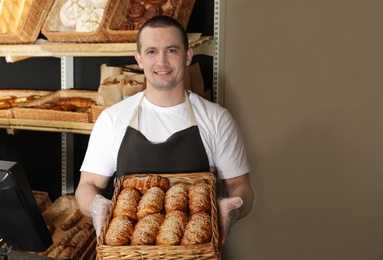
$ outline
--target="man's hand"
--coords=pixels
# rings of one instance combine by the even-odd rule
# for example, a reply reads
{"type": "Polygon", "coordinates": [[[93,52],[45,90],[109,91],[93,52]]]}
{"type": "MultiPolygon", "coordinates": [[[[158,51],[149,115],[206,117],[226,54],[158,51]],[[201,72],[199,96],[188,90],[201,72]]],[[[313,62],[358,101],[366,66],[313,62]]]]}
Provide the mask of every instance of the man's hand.
{"type": "Polygon", "coordinates": [[[91,209],[90,213],[93,220],[93,224],[96,232],[96,237],[98,238],[101,232],[103,222],[107,216],[109,208],[111,201],[100,195],[96,195],[92,203],[91,209]]]}
{"type": "Polygon", "coordinates": [[[225,243],[226,239],[230,232],[233,227],[237,221],[239,217],[239,209],[242,205],[243,204],[243,200],[239,197],[231,197],[229,198],[219,198],[218,201],[219,219],[220,229],[221,239],[220,243],[222,247],[225,243]]]}

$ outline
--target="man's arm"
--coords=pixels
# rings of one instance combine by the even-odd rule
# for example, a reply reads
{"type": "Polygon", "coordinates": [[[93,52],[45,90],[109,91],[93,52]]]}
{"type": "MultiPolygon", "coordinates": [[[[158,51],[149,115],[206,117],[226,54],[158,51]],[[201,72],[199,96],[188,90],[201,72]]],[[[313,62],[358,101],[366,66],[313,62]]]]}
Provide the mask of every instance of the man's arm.
{"type": "Polygon", "coordinates": [[[81,176],[80,179],[79,184],[76,190],[75,195],[78,205],[83,214],[90,217],[91,206],[94,199],[97,194],[102,194],[108,183],[109,177],[104,176],[87,172],[81,172],[81,176]]]}
{"type": "Polygon", "coordinates": [[[226,191],[228,197],[239,197],[243,200],[243,204],[242,205],[239,209],[239,219],[244,217],[250,213],[253,207],[254,201],[254,193],[250,180],[249,173],[233,178],[223,180],[223,184],[226,191]]]}

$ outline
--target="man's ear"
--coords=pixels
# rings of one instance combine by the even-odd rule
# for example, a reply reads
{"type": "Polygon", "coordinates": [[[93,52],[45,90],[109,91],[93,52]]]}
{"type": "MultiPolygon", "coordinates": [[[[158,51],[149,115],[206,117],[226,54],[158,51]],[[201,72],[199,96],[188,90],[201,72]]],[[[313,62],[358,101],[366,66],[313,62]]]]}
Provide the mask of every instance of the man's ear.
{"type": "Polygon", "coordinates": [[[191,64],[193,56],[193,52],[192,48],[188,48],[188,50],[186,52],[186,66],[189,66],[191,64]]]}
{"type": "Polygon", "coordinates": [[[137,62],[140,68],[143,69],[143,66],[141,61],[141,57],[140,53],[136,50],[134,54],[135,59],[137,62]]]}

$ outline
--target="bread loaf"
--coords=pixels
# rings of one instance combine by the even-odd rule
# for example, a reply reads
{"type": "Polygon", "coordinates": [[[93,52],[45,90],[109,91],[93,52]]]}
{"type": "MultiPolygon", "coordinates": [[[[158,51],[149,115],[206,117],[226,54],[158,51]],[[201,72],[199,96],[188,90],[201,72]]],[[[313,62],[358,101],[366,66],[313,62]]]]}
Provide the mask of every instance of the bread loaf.
{"type": "Polygon", "coordinates": [[[187,215],[183,212],[178,210],[174,210],[166,214],[164,221],[160,228],[159,232],[156,239],[156,245],[179,245],[184,233],[184,230],[187,223],[187,215]]]}
{"type": "Polygon", "coordinates": [[[93,9],[85,11],[79,18],[76,24],[76,32],[91,32],[95,31],[100,27],[104,13],[104,9],[98,8],[100,9],[93,9]]]}
{"type": "Polygon", "coordinates": [[[134,229],[132,236],[131,245],[154,245],[156,241],[156,238],[158,234],[160,227],[164,220],[164,216],[159,213],[155,214],[151,214],[146,216],[138,221],[134,229]]]}
{"type": "Polygon", "coordinates": [[[60,226],[62,230],[68,230],[76,225],[81,219],[83,215],[81,211],[78,209],[75,210],[75,211],[71,213],[66,217],[64,221],[60,226]]]}
{"type": "Polygon", "coordinates": [[[137,218],[137,207],[139,202],[141,198],[141,195],[139,191],[133,188],[126,188],[121,191],[117,198],[117,200],[115,208],[113,212],[113,217],[124,215],[128,216],[131,220],[135,221],[137,218]]]}
{"type": "Polygon", "coordinates": [[[135,177],[126,179],[123,183],[123,188],[128,188],[126,187],[134,188],[138,190],[143,194],[145,194],[148,189],[155,186],[159,187],[165,192],[168,190],[170,182],[168,178],[159,176],[153,176],[147,175],[149,176],[135,177]]]}
{"type": "Polygon", "coordinates": [[[204,212],[198,212],[193,215],[192,215],[190,220],[187,224],[185,228],[184,236],[183,237],[180,244],[183,245],[193,245],[206,243],[210,242],[211,237],[212,233],[212,224],[210,215],[204,212]]]}
{"type": "Polygon", "coordinates": [[[210,191],[210,187],[203,181],[199,181],[192,185],[189,189],[188,195],[189,197],[189,208],[190,212],[192,215],[198,212],[205,212],[209,214],[211,214],[211,206],[210,191]]]}
{"type": "Polygon", "coordinates": [[[150,214],[160,213],[162,211],[164,204],[165,193],[162,189],[156,186],[151,188],[142,196],[142,197],[138,205],[137,210],[137,219],[139,220],[146,216],[150,214]]]}
{"type": "Polygon", "coordinates": [[[175,210],[179,210],[185,212],[187,212],[189,199],[188,196],[188,186],[184,183],[176,183],[167,190],[169,191],[166,192],[164,204],[165,210],[168,213],[175,210]]]}
{"type": "Polygon", "coordinates": [[[61,98],[56,101],[56,105],[73,105],[73,106],[82,108],[89,107],[96,102],[89,98],[77,97],[64,97],[62,98],[61,98]]]}
{"type": "Polygon", "coordinates": [[[91,0],[67,0],[62,6],[60,10],[60,20],[61,22],[65,27],[75,29],[76,27],[77,22],[82,15],[87,11],[92,9],[92,4],[91,0]]]}
{"type": "Polygon", "coordinates": [[[26,18],[31,6],[32,0],[17,0],[19,1],[11,0],[4,0],[0,2],[0,33],[9,34],[14,33],[19,30],[26,18]]]}
{"type": "Polygon", "coordinates": [[[133,221],[130,220],[127,216],[121,215],[121,216],[114,217],[109,225],[109,226],[105,236],[105,245],[116,246],[129,245],[132,234],[133,233],[134,225],[133,221]]]}

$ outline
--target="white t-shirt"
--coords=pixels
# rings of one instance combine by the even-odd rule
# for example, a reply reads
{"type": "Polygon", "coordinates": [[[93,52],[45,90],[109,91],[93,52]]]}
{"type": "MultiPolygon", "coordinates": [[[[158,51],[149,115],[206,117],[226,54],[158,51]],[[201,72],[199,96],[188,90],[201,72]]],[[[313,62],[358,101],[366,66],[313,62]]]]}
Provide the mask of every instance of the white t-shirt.
{"type": "MultiPolygon", "coordinates": [[[[209,161],[211,172],[218,174],[218,178],[223,179],[227,179],[239,176],[250,172],[250,168],[242,139],[237,125],[228,110],[215,103],[208,101],[191,92],[189,97],[201,136],[209,161]]],[[[132,116],[134,110],[138,105],[143,93],[141,92],[104,110],[99,117],[95,124],[90,137],[86,154],[83,163],[80,170],[106,176],[112,176],[116,169],[118,152],[123,138],[132,116]]],[[[151,103],[144,97],[141,103],[141,112],[139,116],[139,130],[145,135],[147,139],[155,143],[163,142],[175,132],[182,130],[191,126],[190,118],[186,106],[186,102],[172,107],[158,107],[151,103]]]]}

